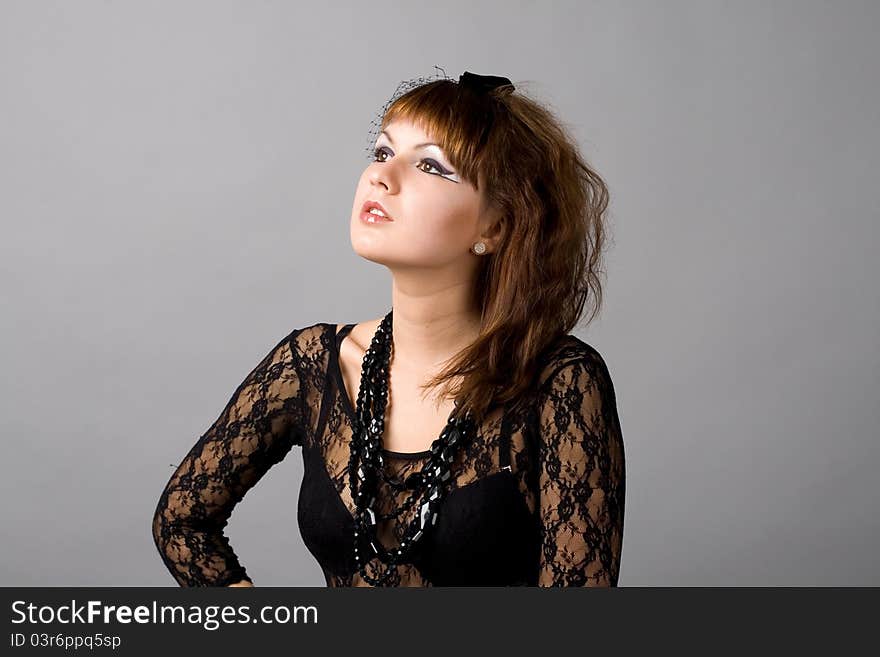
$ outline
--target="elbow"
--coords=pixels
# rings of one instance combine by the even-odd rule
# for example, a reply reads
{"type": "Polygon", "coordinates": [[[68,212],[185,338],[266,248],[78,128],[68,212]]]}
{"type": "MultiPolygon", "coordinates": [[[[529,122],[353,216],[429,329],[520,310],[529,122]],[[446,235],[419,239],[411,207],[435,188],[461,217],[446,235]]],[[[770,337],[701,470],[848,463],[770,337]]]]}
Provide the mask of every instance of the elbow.
{"type": "Polygon", "coordinates": [[[153,513],[151,525],[151,532],[155,546],[159,552],[167,562],[169,550],[182,538],[184,534],[191,533],[195,528],[190,518],[182,514],[182,509],[168,504],[167,493],[163,493],[153,513]]]}
{"type": "Polygon", "coordinates": [[[170,525],[165,518],[165,509],[161,503],[154,512],[151,525],[151,532],[154,544],[158,552],[162,562],[177,582],[178,584],[182,585],[181,580],[178,574],[171,548],[173,544],[170,525]]]}
{"type": "Polygon", "coordinates": [[[155,546],[161,553],[165,541],[163,534],[164,523],[162,517],[162,511],[158,508],[153,514],[151,526],[151,532],[155,546]]]}
{"type": "Polygon", "coordinates": [[[153,514],[151,525],[151,532],[154,544],[160,554],[167,563],[167,550],[171,540],[171,533],[172,527],[166,515],[167,511],[167,507],[160,501],[153,514]]]}
{"type": "Polygon", "coordinates": [[[181,546],[186,544],[180,521],[174,517],[161,503],[155,511],[152,518],[151,529],[154,544],[164,565],[179,586],[192,586],[191,580],[185,571],[185,561],[182,561],[182,553],[181,546]]]}

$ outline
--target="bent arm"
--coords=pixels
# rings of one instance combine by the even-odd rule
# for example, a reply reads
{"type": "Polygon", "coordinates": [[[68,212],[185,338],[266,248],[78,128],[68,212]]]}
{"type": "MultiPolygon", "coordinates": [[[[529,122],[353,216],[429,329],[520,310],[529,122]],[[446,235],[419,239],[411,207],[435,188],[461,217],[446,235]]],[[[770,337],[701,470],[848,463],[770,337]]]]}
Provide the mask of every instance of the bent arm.
{"type": "Polygon", "coordinates": [[[291,334],[276,345],[239,385],[217,419],[192,447],[169,480],[159,499],[153,518],[152,533],[155,544],[167,568],[180,586],[245,586],[253,585],[223,531],[234,508],[247,492],[275,464],[281,461],[295,444],[301,444],[303,427],[299,377],[291,334]]]}

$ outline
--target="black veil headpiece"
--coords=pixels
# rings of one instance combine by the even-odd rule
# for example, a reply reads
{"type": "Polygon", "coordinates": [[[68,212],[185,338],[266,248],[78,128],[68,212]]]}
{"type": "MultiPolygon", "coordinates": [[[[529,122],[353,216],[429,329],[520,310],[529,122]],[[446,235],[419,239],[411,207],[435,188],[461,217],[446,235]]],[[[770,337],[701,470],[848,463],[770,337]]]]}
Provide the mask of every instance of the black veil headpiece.
{"type": "MultiPolygon", "coordinates": [[[[376,117],[370,124],[368,142],[365,149],[367,158],[372,160],[374,156],[375,141],[381,128],[381,122],[391,104],[401,96],[415,88],[437,80],[452,80],[441,67],[434,65],[435,73],[430,76],[420,76],[400,82],[392,95],[379,111],[376,117]]],[[[483,75],[466,71],[459,76],[457,83],[461,86],[482,94],[487,94],[497,88],[510,86],[510,92],[516,89],[509,78],[501,76],[483,75]]]]}

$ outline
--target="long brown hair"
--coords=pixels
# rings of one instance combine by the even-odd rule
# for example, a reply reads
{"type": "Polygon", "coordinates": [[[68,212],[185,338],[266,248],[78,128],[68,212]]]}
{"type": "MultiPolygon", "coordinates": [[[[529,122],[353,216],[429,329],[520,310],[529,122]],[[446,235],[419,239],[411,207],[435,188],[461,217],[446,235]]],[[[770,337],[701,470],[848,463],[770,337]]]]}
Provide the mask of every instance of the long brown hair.
{"type": "Polygon", "coordinates": [[[446,78],[417,86],[388,104],[381,121],[381,130],[400,117],[413,122],[442,147],[458,174],[483,192],[487,202],[501,211],[499,248],[482,257],[473,291],[475,307],[481,309],[481,329],[477,340],[456,355],[445,368],[422,387],[445,386],[445,393],[458,400],[459,413],[469,408],[479,422],[491,406],[519,402],[535,382],[541,354],[560,337],[569,333],[578,323],[588,301],[592,307],[587,324],[598,314],[602,300],[601,268],[609,196],[605,183],[580,155],[577,144],[551,110],[511,85],[495,88],[488,94],[478,93],[446,78]]]}

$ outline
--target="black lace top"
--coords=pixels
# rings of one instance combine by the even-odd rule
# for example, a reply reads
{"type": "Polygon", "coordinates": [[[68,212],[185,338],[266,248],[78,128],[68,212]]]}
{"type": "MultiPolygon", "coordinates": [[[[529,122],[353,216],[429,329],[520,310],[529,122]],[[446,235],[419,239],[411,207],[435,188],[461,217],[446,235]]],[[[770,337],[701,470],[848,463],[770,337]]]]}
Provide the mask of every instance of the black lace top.
{"type": "MultiPolygon", "coordinates": [[[[391,586],[617,586],[624,524],[625,475],[624,447],[611,377],[601,354],[575,336],[567,335],[548,351],[528,402],[517,411],[497,408],[478,429],[475,439],[459,453],[437,520],[424,537],[411,563],[400,566],[391,586]]],[[[338,359],[340,341],[353,326],[320,323],[293,331],[269,351],[237,388],[217,419],[189,450],[162,492],[153,519],[153,537],[164,563],[180,586],[223,586],[249,578],[223,531],[234,507],[272,466],[284,459],[294,445],[301,446],[304,466],[297,513],[300,535],[322,569],[328,586],[369,586],[357,572],[353,554],[354,506],[348,485],[349,446],[355,412],[340,369],[338,359]]],[[[420,469],[429,452],[405,453],[384,451],[387,473],[398,479],[420,469]]],[[[418,508],[417,503],[396,519],[379,524],[379,538],[387,549],[395,548],[418,508]]],[[[408,496],[383,483],[376,502],[381,513],[388,513],[408,496]]],[[[367,569],[374,576],[385,570],[376,556],[367,569]]]]}

